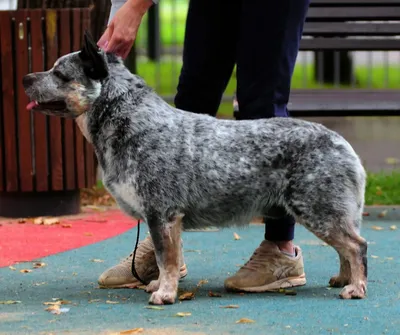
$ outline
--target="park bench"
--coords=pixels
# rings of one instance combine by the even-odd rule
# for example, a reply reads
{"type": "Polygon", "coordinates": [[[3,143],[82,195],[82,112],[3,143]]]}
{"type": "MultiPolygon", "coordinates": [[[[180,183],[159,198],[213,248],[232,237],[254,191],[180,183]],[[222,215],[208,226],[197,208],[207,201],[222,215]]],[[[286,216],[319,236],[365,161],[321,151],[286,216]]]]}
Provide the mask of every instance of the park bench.
{"type": "MultiPolygon", "coordinates": [[[[332,51],[338,52],[345,51],[400,51],[400,40],[395,37],[400,35],[400,0],[311,0],[311,3],[304,28],[300,50],[317,52],[332,51]]],[[[393,89],[376,89],[338,88],[324,89],[296,89],[292,90],[288,108],[292,116],[306,117],[310,116],[390,116],[395,115],[400,116],[400,95],[398,91],[393,89]]]]}

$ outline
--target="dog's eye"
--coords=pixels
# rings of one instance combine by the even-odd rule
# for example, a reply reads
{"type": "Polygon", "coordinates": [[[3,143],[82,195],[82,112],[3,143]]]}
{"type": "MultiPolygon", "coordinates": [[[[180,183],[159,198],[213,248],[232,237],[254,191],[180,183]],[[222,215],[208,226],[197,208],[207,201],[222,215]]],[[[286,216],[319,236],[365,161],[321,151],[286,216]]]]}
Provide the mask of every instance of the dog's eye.
{"type": "Polygon", "coordinates": [[[69,80],[71,79],[67,77],[59,71],[55,70],[54,69],[53,73],[55,76],[65,82],[71,81],[69,80]]]}

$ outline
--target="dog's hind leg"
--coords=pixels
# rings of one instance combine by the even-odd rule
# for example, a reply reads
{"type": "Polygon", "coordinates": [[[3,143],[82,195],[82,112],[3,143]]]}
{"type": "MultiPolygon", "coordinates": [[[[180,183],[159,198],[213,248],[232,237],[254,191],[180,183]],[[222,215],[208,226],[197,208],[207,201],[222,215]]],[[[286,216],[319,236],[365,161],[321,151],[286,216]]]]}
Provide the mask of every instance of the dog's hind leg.
{"type": "Polygon", "coordinates": [[[331,286],[344,287],[339,296],[344,299],[358,298],[364,298],[366,293],[367,285],[367,241],[359,235],[359,231],[356,222],[353,220],[343,216],[334,221],[320,222],[318,224],[304,225],[317,236],[334,248],[338,252],[340,260],[340,271],[339,275],[332,277],[330,281],[331,286]]]}
{"type": "Polygon", "coordinates": [[[149,300],[149,303],[158,305],[163,304],[171,304],[175,302],[178,286],[178,282],[180,277],[179,270],[181,247],[181,236],[182,216],[176,216],[169,221],[165,223],[157,216],[152,215],[148,220],[148,224],[150,229],[150,233],[154,244],[157,263],[159,270],[159,276],[158,280],[152,281],[145,290],[153,292],[149,300]]]}

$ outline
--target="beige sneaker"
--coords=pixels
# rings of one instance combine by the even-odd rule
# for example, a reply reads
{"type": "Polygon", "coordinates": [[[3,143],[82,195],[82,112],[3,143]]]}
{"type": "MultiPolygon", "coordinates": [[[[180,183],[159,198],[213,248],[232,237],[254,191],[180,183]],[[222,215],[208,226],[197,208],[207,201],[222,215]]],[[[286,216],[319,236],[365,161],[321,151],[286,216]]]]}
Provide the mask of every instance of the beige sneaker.
{"type": "MultiPolygon", "coordinates": [[[[100,288],[133,288],[142,285],[131,273],[133,253],[118,264],[108,269],[99,277],[98,282],[100,288]]],[[[135,269],[140,278],[146,282],[157,279],[159,274],[159,270],[156,261],[154,250],[154,246],[150,236],[148,236],[143,241],[139,242],[135,259],[135,269]]],[[[184,262],[183,253],[181,256],[181,262],[180,273],[181,279],[187,275],[187,269],[184,262]]]]}
{"type": "Polygon", "coordinates": [[[283,254],[275,243],[264,240],[254,253],[248,262],[233,276],[226,279],[224,284],[226,289],[230,291],[261,292],[274,291],[284,288],[306,285],[306,280],[304,270],[303,259],[300,247],[295,247],[296,252],[296,256],[292,258],[283,254]]]}

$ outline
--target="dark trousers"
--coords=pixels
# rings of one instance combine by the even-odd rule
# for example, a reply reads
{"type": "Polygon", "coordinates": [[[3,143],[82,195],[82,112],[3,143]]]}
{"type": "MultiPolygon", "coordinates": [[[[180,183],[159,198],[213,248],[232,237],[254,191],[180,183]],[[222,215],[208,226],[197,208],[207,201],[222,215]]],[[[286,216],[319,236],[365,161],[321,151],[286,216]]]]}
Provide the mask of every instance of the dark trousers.
{"type": "MultiPolygon", "coordinates": [[[[290,85],[306,15],[310,0],[190,0],[186,26],[183,56],[183,64],[179,80],[175,102],[177,108],[196,113],[204,113],[215,116],[218,110],[221,99],[236,64],[237,80],[237,97],[240,111],[237,119],[254,119],[289,116],[287,106],[290,90],[290,85]]],[[[265,238],[274,241],[284,241],[293,240],[295,219],[288,215],[283,208],[274,208],[275,219],[266,218],[266,227],[265,238]]]]}

